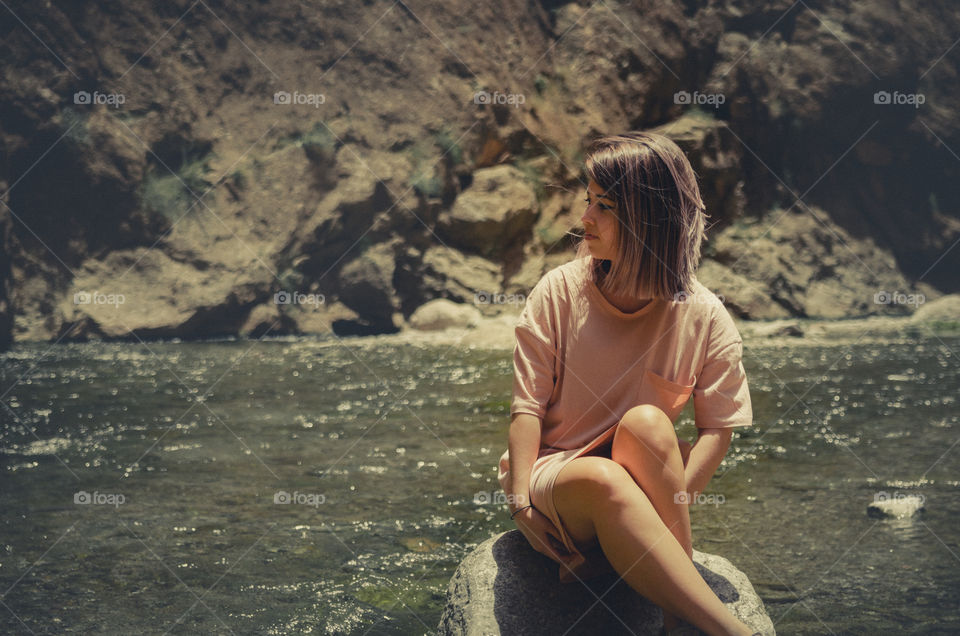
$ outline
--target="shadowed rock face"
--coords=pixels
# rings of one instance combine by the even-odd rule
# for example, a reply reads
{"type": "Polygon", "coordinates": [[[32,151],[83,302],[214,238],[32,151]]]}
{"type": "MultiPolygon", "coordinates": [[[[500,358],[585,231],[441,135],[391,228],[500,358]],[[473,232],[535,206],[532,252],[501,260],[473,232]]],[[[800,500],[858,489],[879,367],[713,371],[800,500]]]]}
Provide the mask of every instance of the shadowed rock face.
{"type": "Polygon", "coordinates": [[[687,153],[697,171],[712,224],[701,281],[725,297],[732,312],[745,318],[832,317],[908,311],[870,301],[880,291],[926,294],[959,291],[960,248],[950,249],[960,237],[960,125],[952,106],[960,101],[959,58],[950,52],[960,7],[946,0],[809,4],[780,1],[579,4],[575,2],[400,4],[343,3],[320,8],[277,0],[254,3],[38,3],[19,0],[0,13],[0,207],[9,215],[9,243],[0,244],[0,340],[168,335],[199,337],[228,333],[299,332],[385,332],[397,329],[419,306],[437,296],[467,302],[477,293],[526,292],[545,270],[571,254],[566,230],[576,226],[581,209],[581,162],[589,141],[599,134],[641,128],[669,134],[687,153]],[[73,302],[84,291],[127,295],[126,305],[107,310],[73,302]],[[325,298],[313,307],[270,304],[274,294],[284,290],[325,298]],[[144,267],[131,267],[147,250],[155,252],[144,267]],[[439,254],[452,269],[437,272],[439,254]]]}
{"type": "MultiPolygon", "coordinates": [[[[13,311],[11,305],[11,277],[9,257],[9,252],[11,221],[9,210],[4,207],[0,207],[0,351],[8,349],[12,343],[13,327],[13,311]]],[[[0,183],[0,187],[6,189],[5,184],[0,183]]]]}
{"type": "MultiPolygon", "coordinates": [[[[662,626],[662,612],[657,606],[640,596],[613,574],[599,576],[584,582],[559,583],[557,579],[557,564],[533,550],[518,529],[489,538],[463,560],[449,583],[447,601],[438,629],[442,636],[473,636],[543,634],[657,634],[662,626]]],[[[704,579],[723,602],[740,620],[766,636],[774,634],[773,624],[746,576],[723,557],[694,551],[694,561],[704,579]]]]}

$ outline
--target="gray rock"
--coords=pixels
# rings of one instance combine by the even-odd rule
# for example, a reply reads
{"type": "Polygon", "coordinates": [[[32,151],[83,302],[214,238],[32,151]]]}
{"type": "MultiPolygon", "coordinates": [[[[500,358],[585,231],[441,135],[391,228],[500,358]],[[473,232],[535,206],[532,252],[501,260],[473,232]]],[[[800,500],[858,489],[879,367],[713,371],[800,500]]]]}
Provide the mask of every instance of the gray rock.
{"type": "Polygon", "coordinates": [[[424,253],[422,261],[423,286],[428,293],[442,294],[456,300],[467,302],[473,302],[478,294],[495,294],[501,291],[500,272],[495,264],[481,257],[463,254],[449,247],[439,245],[430,248],[424,253]]]}
{"type": "MultiPolygon", "coordinates": [[[[464,559],[451,579],[447,593],[447,601],[437,631],[441,636],[468,636],[556,634],[634,634],[638,636],[658,633],[662,625],[662,612],[657,606],[640,596],[614,574],[604,574],[585,582],[560,583],[557,579],[559,566],[530,547],[525,537],[516,529],[490,538],[482,543],[464,559]]],[[[694,550],[694,559],[698,569],[709,585],[730,610],[753,629],[767,636],[775,634],[772,622],[747,577],[724,558],[694,550]]]]}
{"type": "Polygon", "coordinates": [[[753,330],[753,335],[759,337],[764,337],[768,338],[785,336],[796,337],[801,337],[805,334],[802,328],[796,321],[784,321],[773,321],[756,325],[753,330]]]}
{"type": "Polygon", "coordinates": [[[104,260],[90,259],[78,270],[58,308],[64,319],[62,329],[69,330],[74,338],[129,338],[135,334],[138,338],[205,337],[237,332],[247,315],[269,284],[270,274],[264,269],[250,265],[243,272],[220,266],[201,270],[188,263],[177,261],[158,249],[136,248],[110,252],[104,260]]]}
{"type": "Polygon", "coordinates": [[[734,315],[747,319],[782,319],[791,315],[788,310],[775,302],[771,302],[769,293],[756,281],[743,274],[737,273],[725,265],[708,258],[702,261],[696,275],[698,280],[709,289],[723,298],[724,303],[734,315]]]}
{"type": "Polygon", "coordinates": [[[910,318],[911,322],[916,323],[950,323],[957,324],[960,320],[960,294],[950,294],[921,304],[910,318]]]}
{"type": "Polygon", "coordinates": [[[239,334],[246,337],[257,338],[267,335],[287,334],[293,332],[296,328],[296,322],[281,311],[281,306],[272,300],[270,302],[255,306],[250,312],[239,330],[239,334]]]}
{"type": "Polygon", "coordinates": [[[538,203],[533,189],[518,169],[506,164],[478,170],[473,174],[473,184],[457,198],[451,210],[439,219],[438,227],[445,236],[459,247],[488,256],[500,255],[507,248],[519,240],[524,240],[530,232],[538,211],[538,203]]]}
{"type": "Polygon", "coordinates": [[[458,303],[445,299],[436,299],[419,307],[411,316],[409,320],[410,326],[420,331],[436,331],[451,328],[463,328],[476,326],[482,316],[478,309],[474,306],[458,303]]]}

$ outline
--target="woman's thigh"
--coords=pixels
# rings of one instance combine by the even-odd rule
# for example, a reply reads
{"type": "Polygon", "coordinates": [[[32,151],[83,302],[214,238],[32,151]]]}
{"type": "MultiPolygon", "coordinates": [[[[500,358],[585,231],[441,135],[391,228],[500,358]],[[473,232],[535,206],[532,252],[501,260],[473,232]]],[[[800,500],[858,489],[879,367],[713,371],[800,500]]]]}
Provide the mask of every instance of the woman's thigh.
{"type": "Polygon", "coordinates": [[[553,502],[560,520],[570,537],[581,551],[589,550],[597,545],[594,517],[597,511],[601,509],[601,500],[608,498],[620,488],[637,488],[636,484],[623,466],[602,455],[602,449],[600,455],[589,454],[573,459],[562,468],[555,479],[553,487],[553,502]]]}

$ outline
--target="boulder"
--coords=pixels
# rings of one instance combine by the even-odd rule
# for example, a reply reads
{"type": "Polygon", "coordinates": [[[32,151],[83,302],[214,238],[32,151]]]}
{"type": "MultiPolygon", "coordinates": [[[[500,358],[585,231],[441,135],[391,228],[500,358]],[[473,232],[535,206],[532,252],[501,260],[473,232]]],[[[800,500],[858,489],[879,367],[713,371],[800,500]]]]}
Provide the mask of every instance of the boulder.
{"type": "Polygon", "coordinates": [[[266,336],[294,333],[296,329],[296,323],[289,317],[281,311],[281,306],[274,300],[253,307],[246,319],[239,329],[239,335],[254,339],[266,336]]]}
{"type": "Polygon", "coordinates": [[[438,227],[442,234],[458,247],[487,256],[502,255],[510,246],[529,237],[538,209],[536,194],[522,172],[510,165],[499,165],[493,167],[480,169],[474,172],[472,185],[458,196],[451,210],[440,217],[438,227]]]}
{"type": "MultiPolygon", "coordinates": [[[[58,307],[63,319],[61,334],[69,333],[71,339],[86,339],[90,337],[113,339],[182,337],[195,338],[237,334],[255,304],[269,286],[270,273],[252,262],[242,271],[218,267],[199,269],[192,264],[174,260],[159,249],[135,248],[137,249],[110,252],[104,260],[90,259],[80,268],[58,307]]],[[[274,334],[283,331],[275,328],[274,334]]]]}
{"type": "Polygon", "coordinates": [[[746,319],[777,319],[789,317],[790,312],[778,303],[772,302],[768,290],[763,287],[763,283],[750,279],[711,259],[703,259],[696,275],[698,280],[705,286],[719,296],[734,315],[746,319]]]}
{"type": "Polygon", "coordinates": [[[436,245],[429,248],[421,255],[411,248],[400,276],[398,288],[403,296],[414,301],[413,309],[433,299],[442,297],[461,302],[473,303],[478,295],[499,293],[501,289],[501,275],[498,266],[483,257],[464,254],[455,249],[442,245],[436,245]]]}
{"type": "MultiPolygon", "coordinates": [[[[585,582],[560,583],[557,578],[557,564],[533,550],[519,530],[512,530],[492,537],[482,543],[463,560],[450,581],[446,604],[437,630],[441,636],[486,636],[502,634],[513,636],[540,634],[634,634],[638,636],[658,633],[662,626],[662,612],[656,605],[640,596],[614,574],[605,574],[585,582]]],[[[725,605],[745,623],[765,636],[775,634],[773,624],[747,577],[724,558],[694,550],[694,560],[700,573],[725,605]]]]}
{"type": "Polygon", "coordinates": [[[477,308],[471,305],[456,303],[446,299],[436,299],[423,305],[412,314],[409,320],[410,326],[415,329],[423,331],[437,331],[449,328],[464,328],[476,326],[481,318],[481,314],[477,308]]]}
{"type": "Polygon", "coordinates": [[[919,324],[950,324],[957,325],[960,321],[960,294],[950,294],[936,299],[925,302],[919,305],[917,309],[910,318],[911,322],[919,324]]]}
{"type": "Polygon", "coordinates": [[[284,315],[294,322],[293,333],[321,335],[330,334],[333,330],[333,324],[356,324],[361,322],[358,314],[339,301],[326,299],[321,305],[309,304],[300,304],[288,306],[284,315]]]}

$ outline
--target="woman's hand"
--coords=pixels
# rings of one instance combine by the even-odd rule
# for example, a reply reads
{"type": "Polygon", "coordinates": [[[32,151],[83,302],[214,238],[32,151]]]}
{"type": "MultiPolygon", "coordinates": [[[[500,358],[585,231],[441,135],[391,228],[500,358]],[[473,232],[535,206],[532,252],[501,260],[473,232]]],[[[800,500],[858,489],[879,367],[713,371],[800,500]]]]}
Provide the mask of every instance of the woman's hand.
{"type": "Polygon", "coordinates": [[[554,525],[549,518],[534,508],[530,507],[521,511],[513,518],[522,534],[526,537],[531,546],[537,551],[547,556],[558,563],[563,564],[576,557],[576,553],[571,553],[563,544],[554,525]]]}

